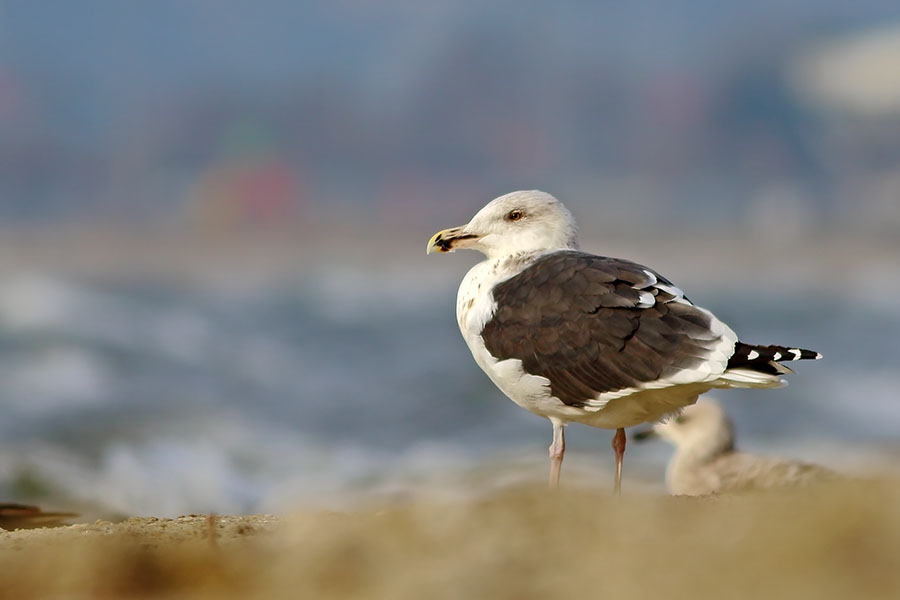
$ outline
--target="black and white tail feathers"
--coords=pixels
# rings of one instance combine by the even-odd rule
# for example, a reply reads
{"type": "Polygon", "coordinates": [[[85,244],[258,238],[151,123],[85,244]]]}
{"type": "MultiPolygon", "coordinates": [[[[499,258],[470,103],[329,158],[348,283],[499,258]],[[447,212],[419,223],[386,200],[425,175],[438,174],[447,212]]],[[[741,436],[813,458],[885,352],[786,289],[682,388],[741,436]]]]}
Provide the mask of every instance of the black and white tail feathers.
{"type": "Polygon", "coordinates": [[[810,359],[815,360],[822,358],[822,354],[811,350],[773,345],[764,346],[747,344],[742,342],[737,342],[734,353],[730,358],[727,364],[727,369],[746,369],[768,374],[775,375],[793,372],[788,368],[778,362],[810,359]]]}

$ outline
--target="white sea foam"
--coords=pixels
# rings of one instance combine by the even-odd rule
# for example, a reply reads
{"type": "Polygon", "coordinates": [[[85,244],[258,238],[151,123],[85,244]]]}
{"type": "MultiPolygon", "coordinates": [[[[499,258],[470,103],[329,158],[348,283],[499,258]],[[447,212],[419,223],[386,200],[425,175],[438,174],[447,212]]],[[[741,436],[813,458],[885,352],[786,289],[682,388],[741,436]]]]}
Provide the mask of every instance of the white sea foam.
{"type": "MultiPolygon", "coordinates": [[[[534,442],[540,422],[510,406],[473,367],[452,318],[454,278],[418,280],[418,273],[397,268],[384,273],[345,270],[301,274],[295,281],[243,290],[94,285],[33,274],[0,280],[0,401],[5,413],[0,425],[0,487],[15,501],[17,475],[28,471],[56,495],[124,513],[166,515],[209,510],[225,512],[284,511],[300,503],[338,506],[371,494],[394,498],[438,488],[459,493],[505,482],[543,479],[546,442],[534,442]],[[501,461],[506,467],[486,474],[484,464],[501,461]]],[[[764,342],[807,344],[826,355],[824,360],[799,366],[789,388],[746,397],[735,391],[722,399],[735,405],[744,448],[795,456],[838,467],[852,457],[888,456],[881,445],[895,434],[889,425],[900,420],[900,405],[893,399],[900,383],[890,359],[900,333],[900,321],[891,310],[849,311],[839,298],[803,296],[803,302],[780,290],[776,298],[729,297],[724,301],[741,336],[764,342]]],[[[604,432],[573,427],[570,436],[571,467],[580,461],[606,469],[604,432]]],[[[633,449],[631,476],[664,465],[666,453],[633,449]]]]}
{"type": "Polygon", "coordinates": [[[75,300],[71,289],[58,280],[37,274],[23,274],[0,282],[0,323],[11,330],[25,330],[57,325],[63,322],[70,313],[70,309],[75,300]]]}
{"type": "Polygon", "coordinates": [[[77,347],[57,347],[23,356],[17,356],[0,367],[6,406],[15,408],[22,414],[52,413],[62,408],[70,412],[73,408],[99,405],[108,400],[111,389],[111,375],[103,362],[91,352],[77,347]]]}

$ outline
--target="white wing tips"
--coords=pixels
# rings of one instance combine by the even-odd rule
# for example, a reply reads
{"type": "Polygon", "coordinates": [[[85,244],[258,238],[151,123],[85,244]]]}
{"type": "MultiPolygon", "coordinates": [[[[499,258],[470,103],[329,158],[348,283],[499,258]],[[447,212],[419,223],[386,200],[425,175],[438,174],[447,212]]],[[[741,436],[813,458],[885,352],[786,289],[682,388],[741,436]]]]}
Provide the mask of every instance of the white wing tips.
{"type": "Polygon", "coordinates": [[[815,351],[800,348],[771,345],[766,346],[749,344],[738,341],[735,346],[734,350],[727,363],[729,369],[740,369],[755,370],[772,375],[782,373],[786,374],[794,372],[781,363],[805,360],[818,360],[822,358],[821,353],[815,351]]]}
{"type": "Polygon", "coordinates": [[[823,355],[817,351],[807,350],[799,348],[787,348],[785,351],[793,356],[791,357],[784,356],[781,360],[793,361],[800,360],[819,360],[823,358],[823,355]]]}
{"type": "Polygon", "coordinates": [[[639,299],[636,308],[648,308],[653,307],[656,303],[656,299],[654,295],[649,292],[643,290],[639,290],[639,299]]]}

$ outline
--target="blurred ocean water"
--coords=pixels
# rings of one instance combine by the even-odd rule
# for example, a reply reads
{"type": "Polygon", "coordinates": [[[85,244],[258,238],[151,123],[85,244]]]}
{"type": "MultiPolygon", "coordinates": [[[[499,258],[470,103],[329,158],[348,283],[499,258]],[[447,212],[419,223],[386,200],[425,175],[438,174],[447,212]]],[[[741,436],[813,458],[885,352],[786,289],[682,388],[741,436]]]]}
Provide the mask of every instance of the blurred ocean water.
{"type": "MultiPolygon", "coordinates": [[[[373,495],[399,496],[433,488],[456,494],[515,480],[543,480],[550,429],[547,422],[518,408],[500,394],[474,364],[456,328],[453,310],[457,280],[411,269],[387,273],[338,265],[326,265],[274,283],[234,288],[208,285],[90,282],[26,271],[0,280],[0,494],[6,499],[35,499],[58,506],[74,503],[104,513],[171,515],[207,511],[234,513],[284,510],[303,504],[335,506],[373,495]]],[[[688,291],[693,300],[715,311],[748,341],[795,344],[822,351],[824,361],[799,364],[788,388],[775,391],[728,391],[719,393],[738,425],[740,445],[747,450],[795,456],[851,469],[889,464],[897,455],[900,373],[896,366],[900,320],[893,303],[877,290],[851,297],[838,288],[831,294],[793,289],[768,296],[703,288],[688,291]]],[[[611,466],[610,432],[572,425],[566,473],[582,472],[604,486],[611,466]]],[[[658,487],[669,448],[629,446],[625,477],[658,487]]]]}

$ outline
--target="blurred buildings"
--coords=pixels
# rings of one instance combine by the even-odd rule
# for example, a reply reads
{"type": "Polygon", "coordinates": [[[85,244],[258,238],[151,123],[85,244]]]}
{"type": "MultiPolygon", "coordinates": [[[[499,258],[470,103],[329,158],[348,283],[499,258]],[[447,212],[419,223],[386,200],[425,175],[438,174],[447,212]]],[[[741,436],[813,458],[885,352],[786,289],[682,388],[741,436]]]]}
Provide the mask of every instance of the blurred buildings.
{"type": "Polygon", "coordinates": [[[900,222],[900,137],[897,130],[900,61],[895,31],[853,41],[885,22],[900,23],[900,5],[890,2],[799,2],[787,7],[773,1],[725,7],[702,0],[640,3],[630,7],[577,2],[547,10],[534,3],[417,3],[400,0],[374,5],[357,2],[317,3],[159,2],[129,5],[101,0],[76,3],[5,2],[0,9],[0,217],[7,220],[156,220],[214,227],[316,219],[331,213],[421,224],[429,211],[460,218],[492,196],[516,188],[541,187],[563,196],[583,213],[593,209],[620,223],[754,225],[896,227],[900,222]]]}
{"type": "Polygon", "coordinates": [[[845,198],[842,216],[849,221],[868,224],[879,223],[895,230],[900,223],[900,71],[900,25],[881,27],[811,46],[794,61],[791,80],[799,95],[822,116],[822,161],[834,176],[839,196],[845,198]]]}

